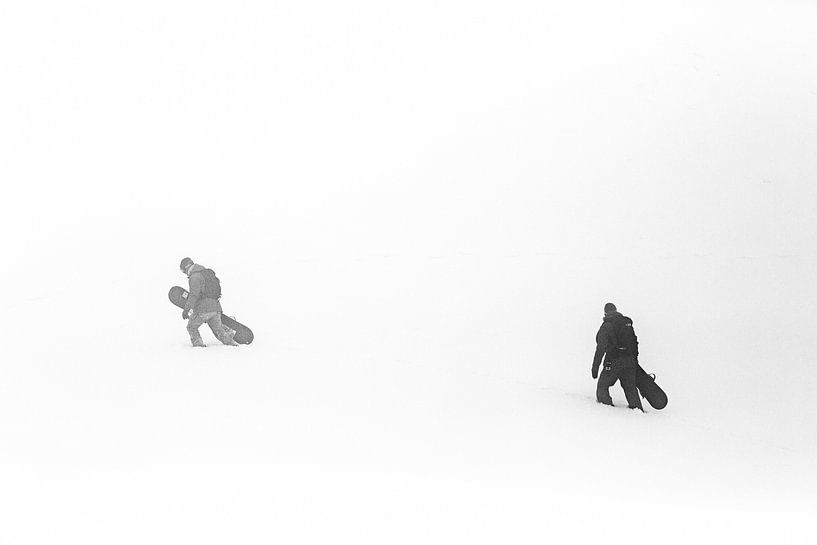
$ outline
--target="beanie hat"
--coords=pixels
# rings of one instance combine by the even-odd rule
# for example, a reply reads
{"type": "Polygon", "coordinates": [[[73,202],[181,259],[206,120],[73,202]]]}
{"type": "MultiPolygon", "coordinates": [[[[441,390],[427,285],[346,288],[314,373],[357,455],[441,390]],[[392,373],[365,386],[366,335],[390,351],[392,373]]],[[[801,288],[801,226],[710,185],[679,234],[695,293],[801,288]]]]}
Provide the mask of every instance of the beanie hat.
{"type": "Polygon", "coordinates": [[[194,263],[192,259],[188,257],[186,257],[181,260],[180,265],[180,270],[183,272],[191,265],[194,263]]]}
{"type": "Polygon", "coordinates": [[[612,303],[606,303],[604,307],[604,313],[613,312],[617,310],[616,306],[612,303]]]}

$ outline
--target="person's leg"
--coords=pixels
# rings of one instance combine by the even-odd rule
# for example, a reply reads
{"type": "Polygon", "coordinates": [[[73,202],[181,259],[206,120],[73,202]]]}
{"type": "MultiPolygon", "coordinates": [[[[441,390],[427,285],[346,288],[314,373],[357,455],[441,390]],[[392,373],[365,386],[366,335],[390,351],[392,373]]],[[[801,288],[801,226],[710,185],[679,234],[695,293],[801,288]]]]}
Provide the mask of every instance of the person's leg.
{"type": "Polygon", "coordinates": [[[219,341],[226,345],[233,346],[238,346],[238,344],[227,331],[221,320],[221,312],[216,312],[207,322],[210,328],[219,341]]]}
{"type": "MultiPolygon", "coordinates": [[[[229,326],[224,322],[224,316],[222,312],[221,318],[224,330],[230,338],[234,338],[236,331],[229,326]]],[[[234,317],[230,317],[233,319],[234,321],[234,317]]]]}
{"type": "Polygon", "coordinates": [[[598,379],[596,392],[597,402],[607,405],[613,405],[612,399],[609,392],[609,388],[614,384],[616,380],[612,373],[605,367],[603,367],[598,379]]]}
{"type": "Polygon", "coordinates": [[[632,409],[638,409],[643,410],[638,390],[636,384],[636,368],[634,360],[629,357],[627,361],[622,362],[622,368],[619,370],[621,385],[623,389],[628,403],[628,407],[632,409]]]}
{"type": "Polygon", "coordinates": [[[187,326],[188,333],[189,333],[192,345],[196,347],[204,347],[205,345],[199,333],[199,328],[207,319],[202,315],[196,314],[192,314],[189,319],[187,326]]]}

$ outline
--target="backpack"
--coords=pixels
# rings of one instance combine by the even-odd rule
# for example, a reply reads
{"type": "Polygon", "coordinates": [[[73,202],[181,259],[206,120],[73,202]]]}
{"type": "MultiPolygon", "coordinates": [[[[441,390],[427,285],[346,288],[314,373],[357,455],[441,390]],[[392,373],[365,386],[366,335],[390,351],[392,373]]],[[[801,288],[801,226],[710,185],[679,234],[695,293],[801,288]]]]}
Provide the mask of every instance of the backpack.
{"type": "Polygon", "coordinates": [[[626,355],[638,357],[638,342],[637,337],[634,331],[632,320],[625,316],[613,321],[613,328],[618,356],[626,355]]]}
{"type": "Polygon", "coordinates": [[[204,280],[204,285],[201,292],[203,296],[208,298],[219,299],[221,295],[220,281],[217,277],[212,269],[205,269],[200,272],[204,280]]]}

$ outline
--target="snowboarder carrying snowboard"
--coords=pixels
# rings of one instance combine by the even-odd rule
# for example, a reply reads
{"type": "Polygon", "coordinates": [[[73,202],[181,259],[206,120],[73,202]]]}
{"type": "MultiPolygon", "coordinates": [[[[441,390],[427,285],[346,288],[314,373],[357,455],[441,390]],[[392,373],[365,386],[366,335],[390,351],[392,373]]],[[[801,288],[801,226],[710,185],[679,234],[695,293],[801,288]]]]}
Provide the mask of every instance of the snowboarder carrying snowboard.
{"type": "Polygon", "coordinates": [[[225,345],[238,346],[221,320],[222,309],[219,299],[221,295],[220,282],[213,271],[202,266],[195,264],[191,258],[185,257],[180,263],[180,269],[189,279],[189,294],[182,315],[183,319],[188,320],[187,329],[194,347],[206,347],[198,330],[206,322],[215,336],[225,345]]]}
{"type": "Polygon", "coordinates": [[[643,410],[636,383],[638,364],[638,342],[632,324],[632,320],[619,313],[614,303],[607,303],[604,307],[604,317],[603,322],[596,336],[596,349],[592,366],[592,378],[598,378],[596,396],[598,402],[608,405],[613,405],[609,389],[616,381],[620,381],[628,403],[629,408],[643,410]],[[599,376],[599,367],[604,355],[604,368],[599,376]]]}

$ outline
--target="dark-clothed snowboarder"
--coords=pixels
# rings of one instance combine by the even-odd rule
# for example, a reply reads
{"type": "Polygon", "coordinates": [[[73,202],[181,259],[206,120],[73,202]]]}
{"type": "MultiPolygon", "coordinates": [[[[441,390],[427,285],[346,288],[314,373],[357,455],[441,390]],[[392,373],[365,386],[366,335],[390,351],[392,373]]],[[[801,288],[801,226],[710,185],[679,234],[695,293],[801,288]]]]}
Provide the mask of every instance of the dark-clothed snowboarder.
{"type": "Polygon", "coordinates": [[[225,345],[237,346],[238,344],[231,336],[228,328],[223,325],[221,319],[222,309],[219,299],[221,295],[220,283],[212,270],[196,264],[189,257],[185,257],[180,264],[180,269],[189,279],[189,294],[182,315],[183,319],[188,320],[187,329],[194,347],[206,347],[198,330],[206,322],[215,336],[225,345]]]}
{"type": "Polygon", "coordinates": [[[598,378],[596,394],[597,402],[609,405],[614,405],[608,389],[620,380],[630,409],[643,409],[636,385],[636,376],[638,356],[638,342],[632,324],[632,320],[618,312],[616,306],[612,303],[607,303],[604,307],[604,317],[603,322],[596,336],[596,349],[592,366],[592,378],[598,378]],[[599,369],[603,357],[603,368],[599,376],[599,369]]]}

